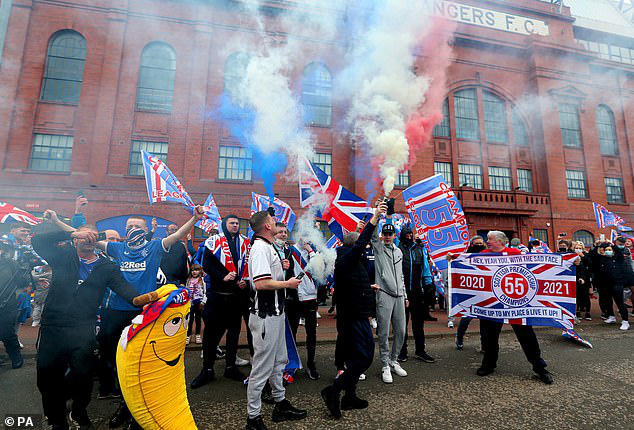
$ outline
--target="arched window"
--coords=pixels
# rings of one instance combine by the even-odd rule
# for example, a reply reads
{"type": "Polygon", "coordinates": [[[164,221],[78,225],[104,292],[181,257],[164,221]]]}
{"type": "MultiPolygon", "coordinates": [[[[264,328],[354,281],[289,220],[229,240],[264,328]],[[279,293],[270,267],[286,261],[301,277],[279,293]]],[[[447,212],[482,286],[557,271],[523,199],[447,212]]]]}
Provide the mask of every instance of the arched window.
{"type": "Polygon", "coordinates": [[[599,137],[600,149],[602,155],[618,155],[618,145],[617,141],[614,116],[611,110],[605,105],[599,105],[596,110],[596,123],[599,137]]]}
{"type": "Polygon", "coordinates": [[[592,233],[588,231],[584,230],[578,230],[580,231],[576,231],[573,235],[573,240],[583,242],[586,247],[589,247],[593,245],[594,241],[594,237],[592,233]]]}
{"type": "Polygon", "coordinates": [[[176,63],[175,52],[169,45],[161,42],[152,42],[144,48],[141,58],[141,63],[137,91],[137,100],[136,105],[137,109],[170,112],[172,107],[176,63]]]}
{"type": "Polygon", "coordinates": [[[323,64],[314,62],[305,67],[302,83],[302,103],[304,107],[304,114],[305,124],[326,127],[330,127],[332,123],[332,76],[328,69],[323,64]]]}
{"type": "Polygon", "coordinates": [[[49,43],[45,71],[42,84],[41,100],[46,100],[67,103],[79,103],[84,68],[86,53],[86,41],[82,35],[72,30],[63,30],[54,34],[49,43]]]}
{"type": "Polygon", "coordinates": [[[479,140],[479,129],[478,108],[475,89],[466,89],[455,92],[454,97],[455,125],[456,129],[456,137],[459,139],[473,140],[475,141],[479,140]]]}
{"type": "Polygon", "coordinates": [[[512,108],[512,122],[514,141],[515,144],[521,146],[528,146],[529,143],[527,130],[524,122],[518,112],[516,108],[512,108]]]}
{"type": "Polygon", "coordinates": [[[508,139],[507,125],[505,103],[499,96],[487,91],[483,91],[483,104],[484,124],[486,141],[490,143],[507,143],[508,139]]]}
{"type": "Polygon", "coordinates": [[[450,129],[448,99],[445,99],[442,105],[442,113],[443,117],[441,122],[434,127],[433,132],[433,136],[438,137],[450,137],[450,129]]]}
{"type": "Polygon", "coordinates": [[[234,52],[226,60],[224,68],[224,88],[227,94],[231,97],[235,97],[237,90],[242,84],[244,80],[246,72],[246,69],[249,63],[250,55],[244,52],[234,52]]]}

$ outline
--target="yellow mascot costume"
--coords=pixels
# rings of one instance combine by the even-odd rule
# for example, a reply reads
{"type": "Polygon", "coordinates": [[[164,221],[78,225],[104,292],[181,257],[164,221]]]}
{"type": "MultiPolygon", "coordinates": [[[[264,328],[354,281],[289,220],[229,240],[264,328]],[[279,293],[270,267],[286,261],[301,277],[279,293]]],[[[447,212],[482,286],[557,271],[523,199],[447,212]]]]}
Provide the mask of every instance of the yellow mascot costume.
{"type": "Polygon", "coordinates": [[[133,417],[144,430],[182,430],[197,429],[187,399],[184,362],[185,341],[190,308],[190,298],[186,289],[180,289],[170,283],[151,293],[146,300],[156,300],[143,310],[122,333],[116,356],[117,371],[123,397],[133,417]]]}

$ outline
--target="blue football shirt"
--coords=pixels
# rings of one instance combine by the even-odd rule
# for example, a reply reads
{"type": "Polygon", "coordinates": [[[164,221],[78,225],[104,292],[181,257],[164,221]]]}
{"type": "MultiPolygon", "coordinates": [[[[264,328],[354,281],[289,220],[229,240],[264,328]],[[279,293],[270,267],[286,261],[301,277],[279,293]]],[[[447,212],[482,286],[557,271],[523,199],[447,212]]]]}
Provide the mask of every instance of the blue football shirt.
{"type": "MultiPolygon", "coordinates": [[[[136,249],[131,249],[126,242],[108,242],[106,248],[106,253],[114,259],[119,267],[124,279],[135,289],[138,295],[147,293],[156,290],[156,279],[162,256],[167,252],[163,247],[162,240],[151,240],[143,247],[136,249]]],[[[107,308],[115,310],[139,310],[124,300],[115,293],[110,290],[107,302],[107,308]]]]}

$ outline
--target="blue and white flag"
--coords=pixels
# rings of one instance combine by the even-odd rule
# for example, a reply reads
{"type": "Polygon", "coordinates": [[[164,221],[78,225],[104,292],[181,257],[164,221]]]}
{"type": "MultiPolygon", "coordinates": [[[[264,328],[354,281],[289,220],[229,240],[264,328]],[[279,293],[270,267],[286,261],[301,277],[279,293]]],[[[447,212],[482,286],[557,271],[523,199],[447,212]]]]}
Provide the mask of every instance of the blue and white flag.
{"type": "Polygon", "coordinates": [[[303,368],[302,367],[301,360],[297,348],[296,343],[293,337],[287,315],[285,321],[285,336],[288,362],[285,368],[285,371],[291,371],[303,368]]]}
{"type": "Polygon", "coordinates": [[[275,215],[276,221],[284,223],[287,227],[289,232],[291,232],[295,223],[297,217],[291,207],[287,203],[275,197],[272,203],[270,197],[262,195],[252,192],[252,197],[251,214],[260,211],[265,210],[271,206],[275,209],[275,215]]]}
{"type": "Polygon", "coordinates": [[[343,243],[337,236],[333,234],[329,240],[327,241],[326,246],[331,249],[335,249],[342,245],[343,243]]]}
{"type": "Polygon", "coordinates": [[[551,251],[547,244],[538,239],[531,236],[529,236],[529,242],[539,241],[539,245],[537,246],[533,246],[532,248],[532,252],[537,253],[550,253],[551,251]]]}
{"type": "Polygon", "coordinates": [[[178,179],[174,176],[165,163],[158,158],[143,150],[141,150],[142,155],[143,167],[150,204],[157,202],[173,202],[180,203],[189,208],[193,208],[196,206],[178,179]]]}
{"type": "Polygon", "coordinates": [[[213,229],[220,231],[221,221],[221,217],[218,209],[214,199],[211,193],[208,196],[203,208],[204,212],[203,218],[202,218],[194,225],[204,230],[208,234],[213,229]]]}
{"type": "Polygon", "coordinates": [[[605,228],[611,226],[618,226],[624,223],[624,219],[610,211],[603,206],[593,201],[593,207],[596,220],[598,228],[605,228]]]}
{"type": "Polygon", "coordinates": [[[410,216],[418,236],[428,248],[431,258],[439,270],[447,269],[448,265],[446,258],[448,253],[459,254],[465,251],[469,244],[469,233],[465,216],[457,197],[447,184],[442,176],[438,174],[423,180],[411,186],[403,191],[403,197],[410,216]]]}

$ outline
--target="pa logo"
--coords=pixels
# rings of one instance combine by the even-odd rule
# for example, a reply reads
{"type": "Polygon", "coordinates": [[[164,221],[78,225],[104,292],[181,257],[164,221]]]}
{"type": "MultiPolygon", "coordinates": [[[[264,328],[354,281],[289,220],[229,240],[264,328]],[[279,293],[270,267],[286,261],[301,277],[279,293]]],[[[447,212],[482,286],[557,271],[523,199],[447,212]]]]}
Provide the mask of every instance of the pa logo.
{"type": "Polygon", "coordinates": [[[521,307],[530,303],[535,296],[538,290],[538,281],[531,271],[522,266],[505,266],[497,270],[492,277],[492,290],[497,299],[502,303],[510,307],[521,307]]]}

